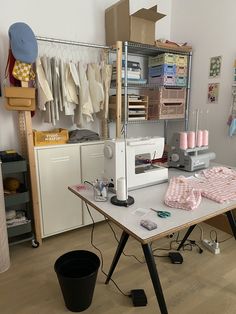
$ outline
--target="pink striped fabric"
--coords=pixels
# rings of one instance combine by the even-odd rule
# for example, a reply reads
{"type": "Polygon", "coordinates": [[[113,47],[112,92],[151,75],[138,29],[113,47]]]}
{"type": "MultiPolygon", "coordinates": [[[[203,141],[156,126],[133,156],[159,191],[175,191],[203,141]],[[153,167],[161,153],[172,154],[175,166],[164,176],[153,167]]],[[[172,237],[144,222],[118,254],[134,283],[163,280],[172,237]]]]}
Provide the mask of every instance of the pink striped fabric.
{"type": "Polygon", "coordinates": [[[203,170],[200,174],[198,179],[192,178],[194,179],[188,179],[188,185],[193,188],[200,189],[202,196],[217,202],[220,203],[236,199],[236,171],[230,169],[225,167],[212,167],[214,168],[203,170]]]}
{"type": "Polygon", "coordinates": [[[164,200],[165,204],[171,207],[183,209],[188,210],[196,209],[199,205],[201,201],[201,193],[199,189],[196,189],[192,187],[188,184],[188,179],[182,176],[178,177],[174,177],[170,179],[170,182],[164,200]]]}

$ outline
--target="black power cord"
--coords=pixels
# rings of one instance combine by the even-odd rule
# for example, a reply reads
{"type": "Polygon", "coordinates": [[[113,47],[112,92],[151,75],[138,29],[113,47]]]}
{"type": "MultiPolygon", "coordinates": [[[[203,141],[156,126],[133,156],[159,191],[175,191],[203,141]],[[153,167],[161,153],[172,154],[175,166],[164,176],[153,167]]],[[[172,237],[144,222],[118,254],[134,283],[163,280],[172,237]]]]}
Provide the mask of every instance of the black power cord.
{"type": "MultiPolygon", "coordinates": [[[[95,224],[94,220],[90,211],[87,203],[85,202],[88,212],[92,220],[92,225],[91,236],[90,241],[92,246],[99,252],[101,259],[101,270],[103,274],[107,277],[108,277],[108,275],[103,269],[104,264],[103,260],[103,256],[101,250],[97,247],[94,244],[93,240],[95,224]]],[[[131,295],[123,292],[112,278],[110,278],[110,279],[115,286],[121,294],[127,297],[131,297],[131,295]]]]}
{"type": "MultiPolygon", "coordinates": [[[[139,260],[136,256],[131,254],[127,254],[123,251],[122,250],[122,254],[127,257],[131,257],[138,261],[140,264],[144,264],[147,262],[139,260]]],[[[119,240],[113,228],[108,220],[106,220],[107,223],[112,231],[113,234],[115,239],[117,242],[118,244],[119,242],[119,240]]]]}
{"type": "MultiPolygon", "coordinates": [[[[199,254],[201,254],[203,253],[203,249],[199,246],[195,240],[193,240],[187,239],[185,244],[182,246],[182,250],[185,251],[192,251],[194,247],[197,247],[198,249],[199,254]]],[[[178,232],[175,240],[170,241],[169,246],[170,247],[164,248],[156,248],[152,250],[153,252],[153,253],[157,251],[170,251],[175,250],[176,252],[176,248],[174,247],[174,243],[175,244],[179,245],[180,244],[182,240],[180,239],[179,238],[180,232],[178,232]]],[[[157,257],[169,257],[169,255],[159,255],[155,254],[152,256],[157,257]]]]}

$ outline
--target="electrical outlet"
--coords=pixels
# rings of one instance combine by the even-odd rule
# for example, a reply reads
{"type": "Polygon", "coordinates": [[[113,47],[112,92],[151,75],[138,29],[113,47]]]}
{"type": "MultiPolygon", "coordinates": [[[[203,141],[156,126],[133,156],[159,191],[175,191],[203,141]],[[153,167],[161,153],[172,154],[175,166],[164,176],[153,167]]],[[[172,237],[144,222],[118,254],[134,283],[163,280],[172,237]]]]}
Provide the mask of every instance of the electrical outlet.
{"type": "Polygon", "coordinates": [[[215,254],[220,254],[220,252],[219,243],[217,242],[205,239],[203,241],[202,239],[202,244],[210,251],[215,254]]]}

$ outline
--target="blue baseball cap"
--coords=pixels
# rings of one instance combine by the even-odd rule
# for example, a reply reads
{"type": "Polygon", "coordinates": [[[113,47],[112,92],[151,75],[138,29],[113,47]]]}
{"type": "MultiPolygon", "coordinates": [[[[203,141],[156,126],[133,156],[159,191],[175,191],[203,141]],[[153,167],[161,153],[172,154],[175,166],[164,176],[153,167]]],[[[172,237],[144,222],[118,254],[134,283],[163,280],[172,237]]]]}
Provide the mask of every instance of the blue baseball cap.
{"type": "Polygon", "coordinates": [[[9,36],[10,40],[10,45],[12,52],[12,53],[16,60],[18,60],[22,62],[30,64],[34,63],[38,55],[38,47],[36,38],[31,28],[26,24],[22,22],[18,22],[11,25],[8,31],[9,36]]]}

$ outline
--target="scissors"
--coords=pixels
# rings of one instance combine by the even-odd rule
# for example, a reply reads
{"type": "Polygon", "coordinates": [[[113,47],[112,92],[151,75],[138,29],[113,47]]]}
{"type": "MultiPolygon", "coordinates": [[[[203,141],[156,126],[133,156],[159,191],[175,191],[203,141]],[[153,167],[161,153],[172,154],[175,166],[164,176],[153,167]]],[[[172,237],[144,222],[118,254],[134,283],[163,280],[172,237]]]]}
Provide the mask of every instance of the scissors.
{"type": "Polygon", "coordinates": [[[156,210],[152,208],[149,209],[157,213],[158,217],[163,218],[167,218],[171,216],[171,213],[167,211],[162,211],[156,210]]]}

